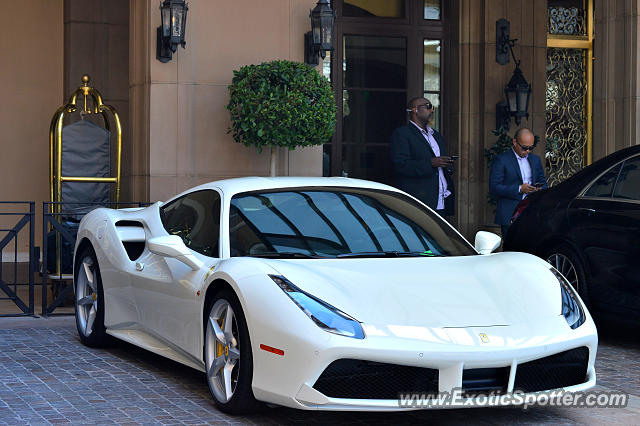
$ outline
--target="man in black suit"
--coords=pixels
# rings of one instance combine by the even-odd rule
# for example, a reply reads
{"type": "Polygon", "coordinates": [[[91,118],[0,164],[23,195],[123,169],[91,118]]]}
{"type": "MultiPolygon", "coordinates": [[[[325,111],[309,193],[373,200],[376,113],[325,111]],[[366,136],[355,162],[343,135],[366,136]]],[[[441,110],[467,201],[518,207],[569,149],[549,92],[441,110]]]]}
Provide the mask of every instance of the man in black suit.
{"type": "Polygon", "coordinates": [[[453,166],[453,159],[446,155],[446,147],[441,135],[428,125],[434,113],[434,107],[430,101],[422,97],[410,99],[406,110],[409,116],[409,123],[398,128],[393,132],[391,139],[391,157],[396,177],[396,187],[412,195],[442,215],[453,215],[454,209],[453,183],[449,176],[453,166]]]}

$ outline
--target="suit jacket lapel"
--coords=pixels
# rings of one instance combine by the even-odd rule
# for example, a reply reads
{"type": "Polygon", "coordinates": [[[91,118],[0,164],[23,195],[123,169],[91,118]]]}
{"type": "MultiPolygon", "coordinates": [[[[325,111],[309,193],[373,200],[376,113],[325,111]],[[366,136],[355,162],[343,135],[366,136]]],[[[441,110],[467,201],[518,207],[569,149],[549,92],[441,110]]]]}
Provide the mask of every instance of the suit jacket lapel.
{"type": "Polygon", "coordinates": [[[510,161],[515,172],[520,182],[520,184],[523,184],[522,175],[518,161],[515,157],[515,155],[512,149],[511,149],[507,152],[509,152],[508,156],[510,159],[510,161]]]}
{"type": "Polygon", "coordinates": [[[414,133],[423,145],[425,145],[431,154],[431,155],[435,157],[435,153],[433,151],[430,144],[419,129],[414,125],[414,124],[410,123],[408,125],[412,128],[414,133]]]}

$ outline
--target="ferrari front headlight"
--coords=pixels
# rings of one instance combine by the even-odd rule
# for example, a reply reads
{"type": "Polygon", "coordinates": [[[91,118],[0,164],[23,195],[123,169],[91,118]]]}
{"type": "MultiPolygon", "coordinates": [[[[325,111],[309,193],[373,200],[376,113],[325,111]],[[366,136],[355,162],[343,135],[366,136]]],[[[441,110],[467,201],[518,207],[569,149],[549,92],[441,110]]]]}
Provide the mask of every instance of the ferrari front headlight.
{"type": "Polygon", "coordinates": [[[558,280],[561,289],[562,305],[562,313],[570,327],[573,329],[577,328],[585,322],[586,318],[584,311],[579,300],[575,293],[575,291],[567,279],[558,271],[552,266],[550,270],[558,280]]]}
{"type": "Polygon", "coordinates": [[[350,316],[327,303],[301,290],[283,276],[277,275],[268,275],[314,323],[322,329],[328,332],[348,337],[360,339],[364,339],[364,333],[360,323],[350,316]]]}

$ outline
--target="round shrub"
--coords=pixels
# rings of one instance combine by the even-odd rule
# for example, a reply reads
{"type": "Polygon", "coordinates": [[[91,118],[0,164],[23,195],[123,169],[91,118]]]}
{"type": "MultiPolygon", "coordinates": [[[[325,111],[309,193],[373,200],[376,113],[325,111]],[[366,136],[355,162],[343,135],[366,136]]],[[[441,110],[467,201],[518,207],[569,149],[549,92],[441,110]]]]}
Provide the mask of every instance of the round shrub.
{"type": "Polygon", "coordinates": [[[230,101],[226,108],[230,111],[232,125],[228,131],[233,133],[234,140],[248,146],[255,145],[260,153],[265,145],[286,147],[292,150],[296,147],[318,145],[327,142],[333,134],[336,120],[336,108],[332,89],[327,79],[306,64],[289,61],[274,61],[255,65],[249,65],[236,70],[230,86],[230,101]]]}

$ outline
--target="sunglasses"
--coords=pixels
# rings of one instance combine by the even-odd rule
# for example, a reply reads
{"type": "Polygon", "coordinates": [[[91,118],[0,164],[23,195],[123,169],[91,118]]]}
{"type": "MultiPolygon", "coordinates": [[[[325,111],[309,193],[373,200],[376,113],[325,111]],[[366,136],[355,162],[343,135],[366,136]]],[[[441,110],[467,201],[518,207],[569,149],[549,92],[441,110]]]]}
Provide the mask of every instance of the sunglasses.
{"type": "Polygon", "coordinates": [[[419,105],[416,106],[412,108],[409,108],[405,111],[410,112],[411,112],[415,109],[416,110],[422,109],[420,108],[425,108],[429,110],[434,109],[434,107],[431,102],[427,101],[426,103],[419,105]]]}
{"type": "Polygon", "coordinates": [[[527,151],[533,151],[534,147],[533,145],[531,146],[524,146],[520,144],[520,143],[516,141],[516,142],[520,147],[522,150],[527,151]]]}
{"type": "Polygon", "coordinates": [[[429,110],[433,109],[433,104],[432,106],[431,102],[428,101],[424,104],[422,104],[415,107],[417,109],[425,108],[429,110]]]}

